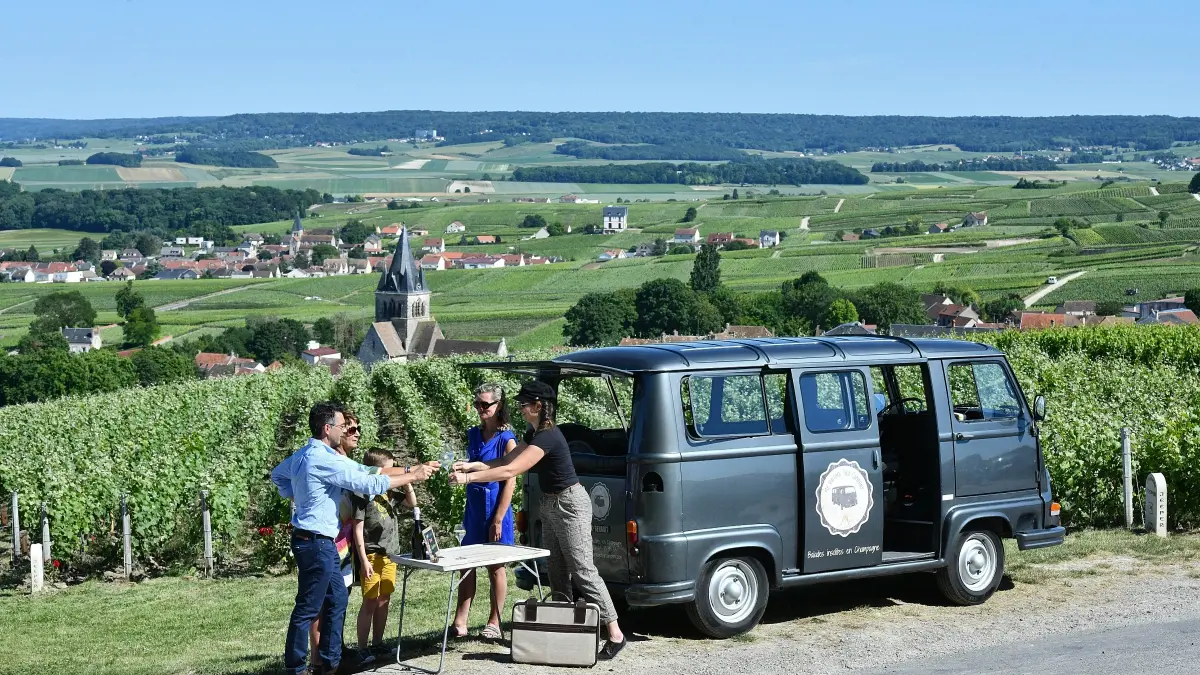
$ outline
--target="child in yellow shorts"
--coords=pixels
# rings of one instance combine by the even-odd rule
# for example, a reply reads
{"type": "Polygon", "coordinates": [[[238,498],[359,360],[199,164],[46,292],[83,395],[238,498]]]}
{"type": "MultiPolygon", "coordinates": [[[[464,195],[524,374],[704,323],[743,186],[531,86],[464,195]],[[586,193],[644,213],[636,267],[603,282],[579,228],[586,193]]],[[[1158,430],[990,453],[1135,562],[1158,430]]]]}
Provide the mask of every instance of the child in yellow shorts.
{"type": "MultiPolygon", "coordinates": [[[[397,566],[388,556],[400,554],[396,506],[389,494],[371,497],[352,493],[350,500],[352,510],[351,517],[354,522],[355,546],[359,566],[363,600],[357,620],[359,663],[372,663],[376,658],[367,648],[367,639],[373,628],[372,647],[377,650],[381,648],[390,605],[390,598],[395,589],[397,566]]],[[[387,468],[394,466],[394,459],[387,450],[373,449],[366,452],[363,465],[387,468]]],[[[405,487],[404,503],[411,508],[417,503],[411,484],[405,487]]]]}

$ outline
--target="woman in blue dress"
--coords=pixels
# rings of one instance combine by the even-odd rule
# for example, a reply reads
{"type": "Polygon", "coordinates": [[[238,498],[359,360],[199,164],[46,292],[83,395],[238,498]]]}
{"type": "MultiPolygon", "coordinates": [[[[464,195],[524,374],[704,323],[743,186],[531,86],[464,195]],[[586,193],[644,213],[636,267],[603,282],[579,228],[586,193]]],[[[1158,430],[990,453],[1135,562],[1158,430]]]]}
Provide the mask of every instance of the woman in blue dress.
{"type": "MultiPolygon", "coordinates": [[[[466,485],[466,509],[463,522],[465,533],[462,545],[496,542],[510,545],[514,543],[513,515],[510,507],[515,484],[515,477],[502,482],[474,483],[466,485]]],[[[498,459],[516,447],[516,439],[509,424],[509,415],[502,385],[486,382],[475,390],[473,405],[481,423],[468,431],[468,460],[474,462],[486,462],[498,459]]],[[[489,619],[479,635],[486,639],[501,639],[500,622],[500,610],[504,607],[507,587],[506,571],[504,565],[488,566],[491,589],[491,607],[489,619]]],[[[459,587],[458,604],[454,627],[456,637],[465,637],[470,607],[476,592],[476,573],[463,579],[459,587]]]]}

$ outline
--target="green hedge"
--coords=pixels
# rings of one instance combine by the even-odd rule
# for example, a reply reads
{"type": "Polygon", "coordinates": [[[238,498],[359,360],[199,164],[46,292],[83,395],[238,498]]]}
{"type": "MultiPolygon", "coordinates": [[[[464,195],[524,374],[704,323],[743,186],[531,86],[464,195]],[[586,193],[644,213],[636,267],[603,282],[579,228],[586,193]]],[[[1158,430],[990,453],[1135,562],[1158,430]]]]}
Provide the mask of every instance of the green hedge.
{"type": "MultiPolygon", "coordinates": [[[[326,370],[298,367],[264,375],[182,383],[0,409],[0,490],[21,492],[23,528],[36,530],[37,503],[48,502],[56,557],[72,560],[86,553],[110,561],[117,558],[119,496],[127,492],[133,517],[135,557],[152,565],[192,564],[200,550],[198,490],[210,489],[215,544],[220,557],[239,557],[253,527],[284,522],[288,509],[268,480],[269,469],[306,438],[306,411],[317,400],[334,397],[363,414],[364,447],[381,442],[412,460],[436,459],[447,442],[461,448],[472,418],[470,390],[490,376],[515,387],[516,378],[459,367],[462,358],[385,365],[369,372],[350,362],[335,381],[326,370]]],[[[1200,328],[1138,327],[1109,329],[1062,329],[1033,333],[1010,332],[986,337],[1008,353],[1027,395],[1045,394],[1050,414],[1043,426],[1044,453],[1066,521],[1074,527],[1118,524],[1122,518],[1119,428],[1126,425],[1133,430],[1134,468],[1139,486],[1151,470],[1166,474],[1172,526],[1200,526],[1200,384],[1200,328]]],[[[564,386],[561,407],[562,418],[599,426],[616,425],[603,383],[583,379],[564,386]]],[[[461,515],[466,495],[439,475],[417,490],[424,511],[446,531],[461,515]]],[[[548,352],[522,356],[546,359],[548,352]]]]}

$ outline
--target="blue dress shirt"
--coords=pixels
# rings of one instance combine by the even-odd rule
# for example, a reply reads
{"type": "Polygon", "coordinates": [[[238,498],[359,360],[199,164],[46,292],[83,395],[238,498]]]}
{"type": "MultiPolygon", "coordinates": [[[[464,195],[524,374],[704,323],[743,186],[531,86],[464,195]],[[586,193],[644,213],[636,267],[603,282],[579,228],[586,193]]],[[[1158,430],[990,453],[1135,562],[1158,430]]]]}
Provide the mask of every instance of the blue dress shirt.
{"type": "Polygon", "coordinates": [[[295,510],[291,520],[292,527],[335,538],[339,533],[338,506],[345,490],[370,495],[384,494],[391,484],[387,476],[378,474],[378,469],[364,466],[337,453],[324,442],[310,438],[306,444],[278,465],[271,473],[271,478],[281,496],[295,500],[295,510]]]}

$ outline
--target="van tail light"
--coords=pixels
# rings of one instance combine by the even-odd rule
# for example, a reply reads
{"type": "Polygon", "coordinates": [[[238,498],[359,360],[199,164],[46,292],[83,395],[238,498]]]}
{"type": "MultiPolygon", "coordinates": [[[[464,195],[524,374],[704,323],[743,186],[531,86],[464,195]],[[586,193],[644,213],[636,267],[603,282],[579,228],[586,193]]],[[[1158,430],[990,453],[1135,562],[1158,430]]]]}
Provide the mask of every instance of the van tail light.
{"type": "Polygon", "coordinates": [[[1050,515],[1053,517],[1059,517],[1060,513],[1060,504],[1057,502],[1052,502],[1050,509],[1050,515]]]}
{"type": "Polygon", "coordinates": [[[527,528],[526,513],[522,510],[517,512],[516,517],[516,525],[518,532],[525,533],[527,532],[527,528]]]}
{"type": "Polygon", "coordinates": [[[638,541],[638,530],[636,521],[630,519],[626,524],[627,544],[632,547],[637,545],[638,541]]]}

